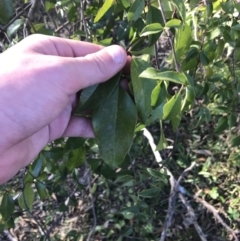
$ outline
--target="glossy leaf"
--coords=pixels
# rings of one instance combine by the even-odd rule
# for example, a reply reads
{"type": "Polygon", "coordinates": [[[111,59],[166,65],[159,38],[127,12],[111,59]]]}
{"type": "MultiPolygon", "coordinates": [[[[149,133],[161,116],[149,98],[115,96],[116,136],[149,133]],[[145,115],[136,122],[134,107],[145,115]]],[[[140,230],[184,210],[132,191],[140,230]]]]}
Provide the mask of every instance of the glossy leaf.
{"type": "Polygon", "coordinates": [[[96,23],[104,16],[106,12],[110,9],[114,2],[114,0],[105,0],[104,4],[103,5],[98,12],[95,18],[94,19],[94,23],[96,23]]]}
{"type": "Polygon", "coordinates": [[[95,134],[99,147],[100,155],[103,160],[110,166],[114,168],[121,164],[124,160],[124,159],[132,144],[134,133],[137,117],[137,113],[136,108],[132,100],[126,92],[120,87],[117,87],[111,97],[100,106],[94,110],[92,121],[95,134]]]}
{"type": "Polygon", "coordinates": [[[141,73],[139,77],[146,78],[148,78],[160,80],[165,80],[179,84],[187,84],[188,82],[188,80],[185,74],[184,73],[180,73],[173,71],[168,71],[162,72],[154,68],[150,67],[151,68],[148,68],[144,71],[141,73]]]}
{"type": "Polygon", "coordinates": [[[177,117],[181,112],[181,106],[182,98],[181,94],[176,94],[166,103],[163,109],[164,113],[163,119],[172,119],[177,117]]]}
{"type": "Polygon", "coordinates": [[[145,1],[143,0],[136,0],[138,1],[134,1],[128,12],[128,21],[136,21],[141,15],[144,9],[145,5],[145,1]]]}
{"type": "Polygon", "coordinates": [[[134,97],[139,117],[144,124],[147,120],[152,110],[151,105],[151,94],[156,85],[156,81],[150,78],[145,79],[140,77],[139,76],[141,72],[148,68],[149,68],[150,64],[145,61],[141,60],[141,59],[136,58],[132,60],[131,67],[131,76],[133,89],[134,97]]]}
{"type": "Polygon", "coordinates": [[[14,211],[14,201],[11,195],[9,194],[4,194],[4,196],[3,196],[0,208],[0,212],[4,220],[6,221],[10,218],[14,211]]]}
{"type": "Polygon", "coordinates": [[[0,23],[3,24],[7,24],[9,20],[10,20],[13,15],[13,1],[11,0],[0,0],[0,23]]]}
{"type": "Polygon", "coordinates": [[[46,185],[44,183],[37,181],[35,184],[37,191],[39,196],[42,201],[47,197],[47,192],[46,185]]]}
{"type": "Polygon", "coordinates": [[[181,27],[182,23],[181,20],[177,19],[172,19],[168,21],[165,25],[165,27],[172,28],[177,28],[181,27]]]}
{"type": "Polygon", "coordinates": [[[187,110],[191,109],[194,104],[195,96],[195,92],[194,88],[190,85],[187,85],[186,88],[186,92],[185,97],[183,101],[181,110],[184,111],[182,110],[187,110]]]}
{"type": "MultiPolygon", "coordinates": [[[[153,23],[159,23],[162,27],[164,24],[164,22],[162,18],[162,15],[159,9],[151,5],[149,7],[148,5],[148,10],[146,18],[146,24],[149,25],[153,23]]],[[[159,38],[161,33],[161,32],[151,35],[149,35],[148,40],[148,45],[150,46],[154,45],[159,38]]]]}
{"type": "Polygon", "coordinates": [[[35,197],[33,189],[30,183],[27,183],[24,188],[24,190],[22,194],[20,196],[18,200],[19,205],[22,209],[26,210],[24,209],[29,209],[31,212],[32,210],[34,199],[34,195],[35,197]]]}
{"type": "Polygon", "coordinates": [[[105,82],[98,85],[94,85],[87,88],[82,91],[80,98],[80,102],[78,107],[75,113],[79,113],[83,111],[88,111],[94,108],[102,103],[108,99],[111,95],[119,83],[121,75],[121,72],[117,74],[109,80],[105,82]]]}
{"type": "Polygon", "coordinates": [[[174,40],[174,48],[175,50],[178,63],[184,58],[186,54],[189,49],[192,42],[192,32],[190,27],[186,24],[181,28],[177,28],[176,30],[176,34],[174,40]]]}
{"type": "Polygon", "coordinates": [[[140,34],[141,37],[144,36],[155,34],[161,32],[163,29],[162,25],[159,23],[154,23],[150,24],[145,27],[144,28],[140,34]]]}
{"type": "Polygon", "coordinates": [[[9,38],[18,31],[21,26],[23,25],[24,21],[23,19],[18,19],[16,20],[9,26],[7,30],[7,34],[9,38]]]}

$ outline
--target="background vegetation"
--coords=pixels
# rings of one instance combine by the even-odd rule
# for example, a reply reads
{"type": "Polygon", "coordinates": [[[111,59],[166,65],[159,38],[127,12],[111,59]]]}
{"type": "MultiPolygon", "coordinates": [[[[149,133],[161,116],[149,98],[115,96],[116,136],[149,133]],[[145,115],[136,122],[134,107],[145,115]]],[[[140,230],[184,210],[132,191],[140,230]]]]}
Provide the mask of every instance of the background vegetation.
{"type": "Polygon", "coordinates": [[[107,83],[89,88],[82,92],[76,115],[84,115],[84,111],[91,109],[96,139],[90,140],[79,138],[60,139],[48,145],[28,167],[20,171],[16,177],[0,187],[0,224],[1,240],[169,240],[209,240],[239,240],[240,210],[239,181],[240,155],[239,100],[240,81],[239,77],[240,45],[239,2],[232,0],[227,1],[215,0],[170,0],[104,0],[54,0],[44,1],[0,0],[0,52],[4,51],[31,34],[37,33],[97,43],[105,46],[116,44],[123,46],[133,58],[130,72],[119,73],[107,83]],[[129,93],[122,90],[119,84],[120,80],[128,80],[129,93]],[[111,131],[106,130],[106,123],[110,123],[113,127],[111,131]],[[110,110],[106,113],[98,111],[104,108],[110,110]],[[101,99],[101,104],[95,101],[101,99]]]}

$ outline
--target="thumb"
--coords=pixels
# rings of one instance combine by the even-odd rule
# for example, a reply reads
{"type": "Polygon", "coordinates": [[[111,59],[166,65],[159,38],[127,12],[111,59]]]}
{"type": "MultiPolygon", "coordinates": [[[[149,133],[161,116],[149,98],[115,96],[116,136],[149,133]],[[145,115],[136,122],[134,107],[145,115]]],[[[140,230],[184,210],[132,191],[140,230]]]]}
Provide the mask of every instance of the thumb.
{"type": "Polygon", "coordinates": [[[67,85],[71,95],[82,89],[92,85],[103,82],[109,79],[122,69],[126,63],[127,59],[127,55],[125,50],[121,46],[114,45],[102,49],[97,52],[89,54],[83,57],[78,57],[70,60],[71,64],[63,66],[70,71],[69,76],[71,76],[71,85],[67,85]]]}

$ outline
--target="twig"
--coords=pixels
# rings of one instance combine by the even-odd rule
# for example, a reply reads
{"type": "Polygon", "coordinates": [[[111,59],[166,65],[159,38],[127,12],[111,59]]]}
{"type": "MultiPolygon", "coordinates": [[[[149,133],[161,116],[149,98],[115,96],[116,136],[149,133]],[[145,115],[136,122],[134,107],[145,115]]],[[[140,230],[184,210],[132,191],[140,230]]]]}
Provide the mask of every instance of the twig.
{"type": "Polygon", "coordinates": [[[31,6],[28,13],[27,17],[24,24],[23,31],[24,38],[28,36],[27,25],[28,25],[33,13],[37,3],[37,0],[32,0],[31,2],[31,6]]]}
{"type": "Polygon", "coordinates": [[[180,182],[181,182],[183,178],[187,173],[187,172],[191,171],[195,166],[196,164],[197,163],[193,162],[192,163],[189,167],[185,169],[179,177],[177,181],[176,186],[175,185],[176,190],[178,190],[180,182]]]}
{"type": "Polygon", "coordinates": [[[13,18],[1,29],[4,31],[6,31],[9,26],[18,18],[21,14],[31,6],[31,3],[29,4],[22,10],[13,18]]]}
{"type": "MultiPolygon", "coordinates": [[[[164,241],[166,237],[167,231],[170,226],[172,222],[172,218],[175,210],[175,206],[178,192],[179,192],[179,196],[184,204],[187,208],[188,212],[191,213],[192,217],[194,217],[194,224],[195,228],[199,235],[202,241],[206,241],[205,236],[197,222],[195,216],[194,211],[190,205],[187,202],[185,198],[182,193],[182,189],[180,185],[180,183],[182,179],[186,174],[188,172],[193,169],[194,165],[195,167],[195,162],[194,162],[189,166],[191,167],[186,168],[180,176],[177,182],[170,170],[165,167],[165,169],[170,177],[169,180],[171,187],[170,196],[168,200],[168,207],[167,214],[165,219],[164,226],[163,230],[161,234],[160,241],[164,241]]],[[[156,150],[156,146],[154,142],[153,138],[150,132],[145,128],[144,127],[143,132],[144,136],[148,139],[150,145],[156,160],[160,167],[162,168],[163,164],[162,159],[159,152],[157,151],[156,150]]]]}
{"type": "Polygon", "coordinates": [[[87,236],[87,241],[90,241],[91,236],[92,236],[95,231],[97,224],[97,218],[95,209],[94,200],[93,196],[91,192],[91,185],[90,174],[88,177],[88,183],[89,193],[91,205],[93,215],[94,221],[93,226],[90,232],[89,233],[88,238],[87,236]]]}
{"type": "Polygon", "coordinates": [[[231,233],[235,240],[235,241],[239,241],[238,237],[237,237],[235,232],[232,228],[227,225],[218,213],[218,212],[212,205],[208,203],[204,200],[200,198],[195,194],[194,197],[195,200],[200,203],[209,211],[213,214],[217,221],[219,221],[223,227],[225,227],[226,230],[230,233],[231,233]]]}
{"type": "Polygon", "coordinates": [[[18,239],[17,239],[11,235],[11,234],[8,230],[4,230],[3,232],[6,237],[11,241],[18,241],[18,239]]]}
{"type": "Polygon", "coordinates": [[[86,1],[80,0],[80,9],[81,23],[83,23],[83,26],[85,34],[85,41],[89,41],[88,40],[89,35],[88,37],[88,31],[86,21],[84,14],[84,2],[86,1]]]}
{"type": "MultiPolygon", "coordinates": [[[[167,35],[170,43],[174,59],[176,71],[179,72],[180,72],[180,68],[178,63],[177,60],[176,53],[174,47],[173,39],[172,36],[173,36],[171,32],[168,30],[166,30],[167,35]]],[[[161,0],[158,0],[159,8],[159,9],[161,12],[163,19],[165,26],[167,22],[166,19],[166,18],[163,7],[162,2],[161,0]]]]}
{"type": "Polygon", "coordinates": [[[188,213],[192,219],[193,224],[198,234],[202,241],[207,241],[207,240],[204,233],[203,232],[197,221],[196,216],[193,209],[189,203],[187,201],[183,194],[179,193],[179,196],[183,204],[186,206],[188,213]]]}

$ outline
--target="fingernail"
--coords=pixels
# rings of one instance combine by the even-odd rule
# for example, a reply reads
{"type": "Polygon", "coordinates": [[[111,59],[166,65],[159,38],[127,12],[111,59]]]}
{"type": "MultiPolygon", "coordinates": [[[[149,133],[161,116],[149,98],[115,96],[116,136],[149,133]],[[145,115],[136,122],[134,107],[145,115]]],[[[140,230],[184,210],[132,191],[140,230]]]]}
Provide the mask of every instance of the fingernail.
{"type": "Polygon", "coordinates": [[[123,49],[120,47],[116,45],[112,45],[114,46],[110,46],[106,48],[106,49],[116,64],[121,64],[126,62],[126,56],[127,56],[123,49]]]}

